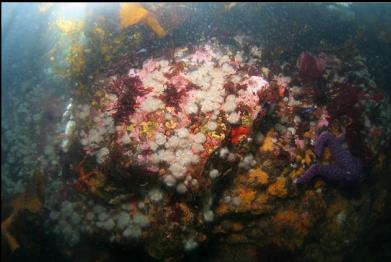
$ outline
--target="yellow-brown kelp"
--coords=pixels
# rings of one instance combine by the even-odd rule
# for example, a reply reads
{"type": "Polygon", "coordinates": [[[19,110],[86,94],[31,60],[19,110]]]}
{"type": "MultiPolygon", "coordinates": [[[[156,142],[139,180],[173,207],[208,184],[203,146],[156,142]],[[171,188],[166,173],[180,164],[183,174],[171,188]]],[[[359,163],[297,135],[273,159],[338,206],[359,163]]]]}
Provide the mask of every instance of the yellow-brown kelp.
{"type": "Polygon", "coordinates": [[[81,78],[84,74],[86,67],[85,59],[86,51],[85,45],[82,44],[80,40],[83,32],[84,27],[84,23],[80,21],[72,20],[66,20],[60,19],[54,23],[59,30],[66,37],[59,40],[59,48],[61,48],[63,42],[63,48],[70,48],[66,50],[65,56],[65,60],[67,64],[64,70],[61,66],[57,66],[57,72],[62,76],[66,78],[69,77],[76,79],[81,78]]]}
{"type": "Polygon", "coordinates": [[[163,37],[167,35],[166,30],[162,27],[157,19],[151,12],[144,8],[141,4],[137,3],[121,3],[120,14],[119,12],[121,27],[126,28],[133,25],[140,23],[144,23],[152,29],[159,37],[163,37]]]}
{"type": "Polygon", "coordinates": [[[2,237],[8,244],[12,252],[13,252],[20,247],[20,245],[16,238],[11,234],[10,230],[13,224],[20,212],[26,210],[34,214],[38,213],[42,210],[43,206],[44,196],[44,192],[46,185],[46,178],[44,174],[39,171],[35,171],[28,185],[26,190],[23,194],[12,200],[10,205],[13,211],[1,224],[1,233],[2,237]]]}

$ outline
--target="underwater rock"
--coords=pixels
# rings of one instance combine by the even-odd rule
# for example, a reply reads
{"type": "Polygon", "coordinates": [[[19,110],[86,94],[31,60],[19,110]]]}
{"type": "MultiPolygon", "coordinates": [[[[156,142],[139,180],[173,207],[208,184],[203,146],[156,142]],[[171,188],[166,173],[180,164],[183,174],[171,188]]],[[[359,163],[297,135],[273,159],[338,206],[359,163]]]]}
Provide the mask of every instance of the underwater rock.
{"type": "MultiPolygon", "coordinates": [[[[111,85],[101,90],[101,97],[96,102],[99,108],[89,110],[94,122],[91,126],[80,120],[80,141],[86,154],[96,156],[97,162],[102,165],[113,163],[125,171],[130,166],[135,166],[151,173],[168,187],[175,187],[178,193],[194,193],[210,187],[208,179],[217,177],[216,172],[212,172],[210,177],[201,175],[213,152],[221,146],[226,137],[230,137],[229,142],[237,148],[248,142],[252,124],[261,109],[259,91],[268,92],[269,84],[262,76],[249,76],[248,70],[238,70],[237,63],[228,57],[227,52],[222,45],[211,41],[185,53],[180,63],[173,63],[163,58],[146,60],[141,69],[129,69],[131,76],[119,75],[114,78],[111,85]],[[233,82],[233,89],[229,94],[226,89],[228,81],[233,82]],[[111,161],[115,153],[119,153],[119,161],[111,161]],[[107,134],[108,128],[112,129],[112,133],[107,134]],[[231,77],[235,73],[235,78],[231,77]]],[[[139,176],[148,182],[148,177],[140,172],[139,176]]],[[[245,68],[252,64],[239,63],[245,68]]],[[[213,169],[204,171],[208,174],[213,169]]]]}

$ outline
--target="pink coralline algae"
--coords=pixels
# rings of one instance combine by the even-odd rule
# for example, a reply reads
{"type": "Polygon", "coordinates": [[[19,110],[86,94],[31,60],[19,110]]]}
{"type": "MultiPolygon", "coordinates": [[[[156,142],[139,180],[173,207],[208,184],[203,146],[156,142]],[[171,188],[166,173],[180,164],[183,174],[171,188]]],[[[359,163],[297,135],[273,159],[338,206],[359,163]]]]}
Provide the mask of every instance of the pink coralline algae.
{"type": "Polygon", "coordinates": [[[251,76],[248,82],[248,91],[253,93],[254,95],[258,93],[258,92],[262,90],[266,87],[268,87],[269,83],[263,78],[259,76],[251,76]]]}
{"type": "Polygon", "coordinates": [[[291,78],[286,76],[284,76],[280,74],[275,79],[277,83],[278,87],[278,92],[280,97],[284,97],[286,93],[286,88],[287,90],[288,85],[291,81],[291,78]]]}
{"type": "MultiPolygon", "coordinates": [[[[263,77],[257,76],[253,76],[248,79],[247,86],[248,84],[248,86],[246,91],[244,91],[240,92],[240,96],[238,98],[238,102],[240,102],[254,108],[259,104],[259,95],[262,91],[266,90],[269,86],[269,84],[263,77]]],[[[253,115],[254,118],[257,115],[253,115]]],[[[254,113],[256,113],[255,110],[254,113]]]]}
{"type": "Polygon", "coordinates": [[[298,145],[296,146],[302,150],[304,149],[305,143],[303,139],[300,139],[296,138],[295,140],[295,144],[298,145]]]}
{"type": "Polygon", "coordinates": [[[203,48],[199,49],[192,55],[191,60],[192,63],[202,62],[206,62],[211,60],[214,57],[216,57],[216,55],[212,49],[211,46],[207,45],[206,44],[203,48]]]}
{"type": "Polygon", "coordinates": [[[302,76],[312,80],[315,80],[322,76],[322,75],[326,68],[326,62],[327,62],[325,58],[318,56],[316,56],[308,52],[303,52],[299,57],[297,61],[297,67],[299,68],[299,72],[302,76]]]}
{"type": "Polygon", "coordinates": [[[327,165],[313,164],[302,176],[297,179],[296,184],[302,184],[308,182],[313,178],[317,176],[329,181],[339,182],[343,185],[352,185],[362,181],[363,180],[362,165],[359,159],[355,158],[351,153],[351,152],[343,147],[343,143],[345,142],[345,136],[343,135],[337,138],[331,133],[327,131],[323,131],[317,138],[315,146],[315,153],[319,158],[322,154],[324,149],[327,145],[331,150],[336,163],[327,165]]]}
{"type": "Polygon", "coordinates": [[[329,121],[328,123],[327,119],[320,119],[318,122],[317,127],[319,128],[323,127],[327,127],[329,125],[329,121]]]}

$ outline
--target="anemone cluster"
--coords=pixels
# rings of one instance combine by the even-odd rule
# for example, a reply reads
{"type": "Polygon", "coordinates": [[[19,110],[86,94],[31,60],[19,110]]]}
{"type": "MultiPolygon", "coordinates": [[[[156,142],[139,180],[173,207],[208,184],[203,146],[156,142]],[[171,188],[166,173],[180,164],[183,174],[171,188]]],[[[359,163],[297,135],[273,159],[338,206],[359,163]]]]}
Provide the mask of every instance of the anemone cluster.
{"type": "MultiPolygon", "coordinates": [[[[210,156],[230,134],[231,129],[241,126],[248,129],[260,110],[259,94],[269,88],[269,83],[263,77],[250,75],[248,68],[255,67],[256,57],[248,58],[242,53],[233,54],[226,48],[212,42],[198,47],[192,52],[188,49],[177,49],[172,60],[163,58],[146,60],[141,69],[130,68],[128,75],[114,76],[112,81],[100,96],[98,105],[90,109],[88,105],[81,106],[76,113],[79,127],[79,141],[87,155],[95,156],[97,164],[103,164],[112,161],[110,154],[113,150],[121,150],[121,165],[126,166],[140,166],[156,174],[166,187],[175,187],[177,192],[197,191],[203,175],[203,168],[210,156]],[[90,120],[84,121],[89,113],[90,120]]],[[[218,177],[217,170],[210,170],[210,178],[218,177]]],[[[234,132],[234,143],[241,142],[234,132]]]]}

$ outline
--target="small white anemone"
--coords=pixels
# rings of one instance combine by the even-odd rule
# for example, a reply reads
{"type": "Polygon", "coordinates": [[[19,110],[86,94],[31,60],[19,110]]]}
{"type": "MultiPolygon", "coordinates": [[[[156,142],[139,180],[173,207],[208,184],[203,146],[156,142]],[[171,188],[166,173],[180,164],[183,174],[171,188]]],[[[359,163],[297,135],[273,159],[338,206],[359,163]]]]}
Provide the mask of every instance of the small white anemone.
{"type": "Polygon", "coordinates": [[[219,109],[220,105],[219,103],[213,101],[207,100],[205,100],[201,102],[201,111],[204,113],[212,112],[213,111],[219,109]]]}
{"type": "Polygon", "coordinates": [[[155,143],[158,145],[164,145],[166,142],[166,137],[165,135],[161,133],[157,133],[155,136],[155,143]]]}
{"type": "Polygon", "coordinates": [[[200,133],[198,133],[193,137],[195,142],[199,144],[203,144],[206,140],[206,136],[202,133],[198,132],[200,133]]]}
{"type": "Polygon", "coordinates": [[[171,175],[166,175],[163,180],[165,184],[169,187],[171,187],[175,185],[176,181],[175,177],[171,175]]]}
{"type": "Polygon", "coordinates": [[[65,135],[67,138],[71,138],[72,137],[76,127],[76,122],[73,120],[69,120],[66,125],[65,130],[65,135]]]}
{"type": "Polygon", "coordinates": [[[222,110],[228,113],[235,111],[237,107],[236,97],[233,95],[228,95],[225,102],[222,107],[222,110]]]}
{"type": "Polygon", "coordinates": [[[151,159],[152,163],[157,164],[161,161],[161,160],[158,153],[154,153],[153,155],[152,153],[152,158],[151,159]]]}
{"type": "Polygon", "coordinates": [[[209,176],[213,179],[214,179],[220,175],[219,171],[217,169],[213,169],[209,172],[209,176]]]}
{"type": "Polygon", "coordinates": [[[83,105],[81,108],[81,110],[79,114],[79,118],[82,120],[86,119],[90,114],[90,109],[89,105],[83,105]]]}
{"type": "Polygon", "coordinates": [[[174,148],[178,146],[180,141],[178,137],[176,136],[172,136],[172,138],[171,136],[166,144],[166,147],[169,147],[174,148]]]}
{"type": "Polygon", "coordinates": [[[194,153],[198,153],[204,150],[204,147],[200,144],[197,143],[192,145],[192,150],[194,153]]]}
{"type": "Polygon", "coordinates": [[[229,153],[229,149],[226,147],[222,148],[221,148],[219,152],[219,154],[220,158],[225,159],[229,153]]]}
{"type": "Polygon", "coordinates": [[[192,238],[184,241],[184,245],[185,251],[191,251],[197,248],[198,247],[198,243],[193,239],[192,238]]]}
{"type": "Polygon", "coordinates": [[[234,162],[235,161],[237,157],[236,154],[235,154],[231,152],[228,154],[228,156],[227,160],[230,162],[234,162]]]}
{"type": "Polygon", "coordinates": [[[130,217],[128,213],[122,211],[117,217],[117,228],[120,230],[124,230],[126,226],[130,223],[130,217]]]}
{"type": "Polygon", "coordinates": [[[104,163],[108,158],[109,153],[110,153],[109,149],[106,147],[101,148],[99,151],[98,151],[96,156],[97,158],[97,162],[100,164],[104,163]]]}
{"type": "Polygon", "coordinates": [[[156,188],[153,189],[148,192],[148,196],[152,201],[156,202],[160,202],[163,198],[163,194],[161,190],[162,189],[156,188]]]}
{"type": "Polygon", "coordinates": [[[256,161],[253,156],[252,154],[247,154],[249,155],[245,156],[243,160],[239,163],[239,167],[247,169],[249,169],[254,166],[255,166],[256,162],[256,161]]]}
{"type": "Polygon", "coordinates": [[[207,125],[207,128],[212,131],[216,130],[217,128],[217,123],[213,121],[209,121],[207,125]]]}
{"type": "Polygon", "coordinates": [[[150,225],[150,222],[148,216],[144,215],[140,213],[137,213],[133,218],[133,222],[141,227],[146,227],[150,225]]]}
{"type": "Polygon", "coordinates": [[[177,130],[177,133],[180,138],[185,138],[189,136],[189,130],[185,128],[181,128],[177,130]]]}
{"type": "Polygon", "coordinates": [[[193,187],[197,187],[198,185],[198,180],[194,178],[192,179],[191,180],[191,184],[193,187]]]}
{"type": "Polygon", "coordinates": [[[131,238],[136,239],[140,237],[142,233],[141,228],[137,226],[133,225],[129,225],[123,232],[123,236],[126,238],[131,238]]]}
{"type": "Polygon", "coordinates": [[[175,155],[173,151],[169,150],[160,150],[159,149],[158,154],[160,161],[169,163],[175,160],[175,155]]]}
{"type": "Polygon", "coordinates": [[[178,193],[183,194],[187,192],[187,188],[185,184],[181,183],[177,185],[176,189],[178,193]]]}
{"type": "Polygon", "coordinates": [[[61,146],[61,147],[63,151],[63,152],[67,153],[70,147],[71,143],[71,142],[67,137],[66,139],[62,141],[61,146]]]}
{"type": "Polygon", "coordinates": [[[194,114],[198,112],[198,106],[194,103],[191,103],[187,104],[184,108],[184,109],[187,115],[188,114],[194,114]]]}
{"type": "Polygon", "coordinates": [[[127,143],[128,145],[131,141],[130,137],[128,136],[130,135],[124,134],[121,139],[121,142],[126,145],[127,143]]]}
{"type": "Polygon", "coordinates": [[[203,214],[203,215],[205,222],[212,222],[214,219],[214,214],[212,210],[205,210],[203,214]]]}
{"type": "Polygon", "coordinates": [[[154,142],[150,142],[149,145],[152,151],[156,151],[158,147],[158,144],[154,142]]]}
{"type": "Polygon", "coordinates": [[[235,124],[239,122],[240,118],[240,113],[236,112],[232,112],[227,118],[227,121],[231,124],[235,124]]]}
{"type": "Polygon", "coordinates": [[[169,168],[169,169],[174,177],[177,178],[183,178],[186,170],[186,168],[182,165],[178,163],[176,163],[172,164],[169,168]]]}
{"type": "Polygon", "coordinates": [[[150,95],[141,105],[141,110],[147,112],[153,112],[159,109],[163,108],[164,104],[163,103],[160,99],[155,98],[151,96],[150,95]]]}
{"type": "Polygon", "coordinates": [[[187,166],[189,164],[193,161],[193,155],[194,155],[192,151],[190,150],[178,150],[177,149],[176,154],[177,163],[183,166],[187,166]]]}
{"type": "Polygon", "coordinates": [[[114,223],[113,219],[108,219],[107,221],[103,222],[102,226],[103,228],[104,229],[108,231],[111,231],[115,226],[115,221],[114,223]]]}

